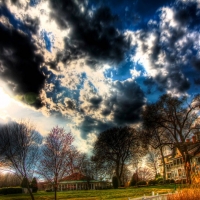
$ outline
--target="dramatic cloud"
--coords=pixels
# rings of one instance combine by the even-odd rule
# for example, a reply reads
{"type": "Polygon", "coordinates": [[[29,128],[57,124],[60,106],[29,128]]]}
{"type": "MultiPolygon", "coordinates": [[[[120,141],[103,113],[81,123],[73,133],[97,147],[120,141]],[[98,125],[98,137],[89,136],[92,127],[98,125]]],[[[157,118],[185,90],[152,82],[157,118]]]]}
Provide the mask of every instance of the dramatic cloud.
{"type": "Polygon", "coordinates": [[[63,62],[67,63],[73,60],[82,58],[86,58],[86,63],[93,67],[99,64],[99,61],[103,62],[118,63],[124,59],[125,54],[129,48],[129,38],[127,38],[115,28],[114,24],[117,19],[115,15],[114,17],[108,7],[99,7],[93,10],[90,9],[87,4],[86,1],[60,0],[57,1],[51,0],[50,3],[52,11],[51,12],[52,18],[54,18],[62,29],[69,29],[69,33],[65,40],[65,49],[57,55],[57,59],[63,62]]]}
{"type": "MultiPolygon", "coordinates": [[[[7,25],[0,23],[0,61],[1,65],[0,70],[0,75],[1,79],[5,81],[9,86],[14,93],[20,95],[26,95],[26,99],[32,99],[31,103],[28,100],[27,103],[33,104],[37,107],[42,107],[39,99],[39,92],[41,88],[42,88],[44,84],[45,76],[41,73],[40,68],[44,60],[42,55],[39,52],[38,46],[34,43],[32,38],[26,33],[19,29],[14,29],[13,25],[7,25]]],[[[21,28],[27,28],[27,32],[30,31],[36,32],[37,25],[33,24],[29,25],[28,22],[33,21],[29,18],[26,18],[27,25],[21,28]]],[[[9,14],[7,9],[3,5],[0,9],[0,17],[4,13],[9,14]]],[[[13,20],[10,13],[10,18],[7,18],[7,20],[13,20]]]]}
{"type": "MultiPolygon", "coordinates": [[[[176,1],[168,0],[161,1],[135,0],[109,0],[25,0],[2,0],[0,6],[0,87],[7,86],[12,90],[16,99],[30,105],[26,109],[32,109],[28,114],[35,112],[35,107],[39,108],[37,112],[44,115],[46,120],[52,117],[56,117],[58,124],[65,121],[78,141],[77,144],[83,148],[91,148],[93,143],[100,132],[115,126],[134,125],[140,122],[140,112],[145,102],[155,102],[161,94],[170,93],[177,95],[192,95],[199,92],[200,76],[200,3],[195,0],[180,0],[176,1]]],[[[8,112],[4,109],[2,119],[11,117],[8,112]]],[[[20,116],[24,113],[17,114],[10,111],[11,115],[20,116]]]]}
{"type": "Polygon", "coordinates": [[[151,20],[149,22],[149,26],[148,30],[140,30],[133,34],[133,38],[135,39],[135,43],[132,43],[137,47],[136,53],[133,57],[133,60],[142,64],[147,72],[154,80],[158,84],[158,88],[174,93],[184,93],[191,87],[190,79],[195,78],[191,75],[197,76],[194,68],[198,70],[199,62],[200,45],[195,42],[199,40],[199,32],[197,31],[199,27],[199,10],[197,2],[178,2],[173,8],[165,7],[160,10],[160,18],[159,22],[151,20]],[[188,68],[190,68],[190,74],[188,74],[188,68]]]}

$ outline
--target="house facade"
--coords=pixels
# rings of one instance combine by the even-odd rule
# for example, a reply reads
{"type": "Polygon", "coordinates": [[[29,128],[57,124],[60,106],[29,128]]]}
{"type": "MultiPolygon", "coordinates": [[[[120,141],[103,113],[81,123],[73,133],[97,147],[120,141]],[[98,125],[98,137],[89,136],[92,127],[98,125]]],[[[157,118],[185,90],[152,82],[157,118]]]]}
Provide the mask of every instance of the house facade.
{"type": "MultiPolygon", "coordinates": [[[[186,175],[182,156],[176,146],[172,151],[172,153],[166,156],[165,155],[165,159],[166,179],[173,179],[176,181],[181,181],[181,180],[185,181],[186,179],[186,175]]],[[[197,137],[200,135],[196,135],[191,138],[193,139],[187,139],[185,143],[181,145],[187,145],[187,147],[191,163],[191,169],[192,173],[195,172],[200,172],[200,138],[197,137]]],[[[163,167],[162,162],[160,166],[161,168],[163,167]]],[[[161,172],[164,170],[160,169],[161,172]]]]}

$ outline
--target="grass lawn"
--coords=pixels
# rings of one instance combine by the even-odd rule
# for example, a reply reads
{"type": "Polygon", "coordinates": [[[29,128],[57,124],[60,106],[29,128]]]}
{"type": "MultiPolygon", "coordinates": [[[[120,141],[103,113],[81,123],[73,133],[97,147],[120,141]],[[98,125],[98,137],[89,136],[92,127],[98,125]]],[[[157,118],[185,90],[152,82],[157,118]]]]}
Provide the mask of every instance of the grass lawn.
{"type": "MultiPolygon", "coordinates": [[[[57,195],[57,199],[62,200],[68,199],[73,200],[108,200],[127,200],[129,196],[130,197],[134,198],[135,197],[143,196],[144,194],[147,195],[151,195],[153,191],[160,194],[163,193],[172,192],[174,189],[174,185],[162,185],[158,186],[153,186],[134,188],[119,189],[99,190],[86,190],[72,191],[58,192],[57,195]]],[[[15,194],[11,195],[4,195],[0,196],[0,200],[30,200],[30,199],[29,195],[25,194],[15,194]]],[[[34,194],[36,200],[53,200],[54,198],[54,193],[52,192],[42,192],[44,191],[34,194]]]]}

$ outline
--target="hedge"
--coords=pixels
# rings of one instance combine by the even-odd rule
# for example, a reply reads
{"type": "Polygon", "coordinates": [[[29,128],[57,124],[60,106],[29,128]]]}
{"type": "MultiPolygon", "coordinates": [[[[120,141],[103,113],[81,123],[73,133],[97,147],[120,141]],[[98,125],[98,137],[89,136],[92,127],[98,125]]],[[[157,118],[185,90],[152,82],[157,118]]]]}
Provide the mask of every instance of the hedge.
{"type": "Polygon", "coordinates": [[[6,195],[9,194],[15,194],[22,193],[22,188],[20,187],[7,187],[5,188],[0,188],[0,194],[6,195]]]}

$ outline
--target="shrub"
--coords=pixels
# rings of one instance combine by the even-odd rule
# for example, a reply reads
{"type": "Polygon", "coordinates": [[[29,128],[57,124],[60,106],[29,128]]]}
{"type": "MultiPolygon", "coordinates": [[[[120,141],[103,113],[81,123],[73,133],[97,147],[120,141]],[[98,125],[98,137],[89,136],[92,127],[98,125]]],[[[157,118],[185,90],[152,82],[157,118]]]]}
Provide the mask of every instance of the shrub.
{"type": "Polygon", "coordinates": [[[156,185],[158,183],[157,180],[149,180],[148,185],[156,185]]]}
{"type": "Polygon", "coordinates": [[[167,184],[171,183],[170,182],[170,179],[168,179],[164,182],[167,184]]]}
{"type": "Polygon", "coordinates": [[[119,185],[118,184],[118,180],[116,176],[113,176],[112,181],[112,182],[114,189],[117,189],[119,185]]]}
{"type": "Polygon", "coordinates": [[[137,186],[141,186],[146,185],[146,181],[139,181],[138,183],[137,181],[137,186]]]}
{"type": "Polygon", "coordinates": [[[48,192],[52,192],[54,190],[50,189],[47,189],[44,191],[48,192]]]}
{"type": "Polygon", "coordinates": [[[15,194],[22,193],[22,188],[20,187],[8,187],[6,188],[0,188],[0,194],[6,195],[9,194],[15,194]]]}
{"type": "Polygon", "coordinates": [[[175,181],[176,180],[172,179],[171,178],[170,183],[175,183],[175,181]]]}
{"type": "Polygon", "coordinates": [[[159,184],[159,181],[163,181],[163,179],[164,178],[160,177],[156,179],[159,184]]]}
{"type": "Polygon", "coordinates": [[[130,186],[134,186],[138,183],[137,182],[133,177],[130,182],[130,186]]]}
{"type": "Polygon", "coordinates": [[[163,180],[161,180],[157,183],[162,184],[164,183],[163,180]]]}

